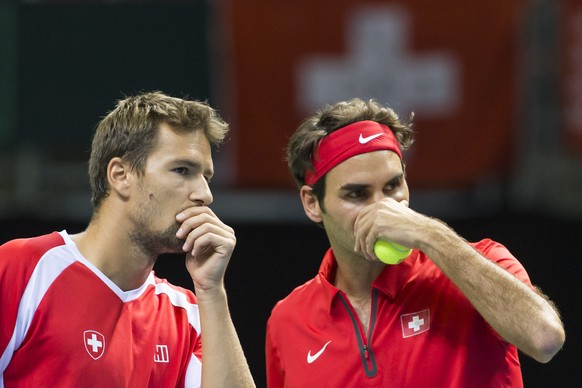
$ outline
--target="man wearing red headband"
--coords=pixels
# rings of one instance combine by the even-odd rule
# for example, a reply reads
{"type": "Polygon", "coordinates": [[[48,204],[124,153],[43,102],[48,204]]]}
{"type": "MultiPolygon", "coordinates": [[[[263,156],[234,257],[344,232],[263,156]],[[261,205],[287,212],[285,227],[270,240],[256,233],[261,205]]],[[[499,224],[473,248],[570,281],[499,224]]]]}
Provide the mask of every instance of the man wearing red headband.
{"type": "Polygon", "coordinates": [[[504,246],[488,239],[469,244],[441,221],[416,212],[408,207],[409,196],[401,150],[407,149],[413,141],[412,123],[402,123],[393,111],[372,101],[356,99],[326,107],[305,121],[290,139],[287,156],[290,169],[300,190],[300,196],[306,215],[325,229],[331,246],[324,257],[317,275],[294,291],[275,306],[268,322],[266,340],[267,380],[269,388],[284,387],[523,387],[517,349],[540,362],[548,362],[562,347],[566,335],[560,318],[553,305],[531,282],[523,266],[504,246]],[[413,249],[411,253],[401,264],[387,265],[379,261],[374,252],[374,244],[379,239],[394,242],[413,249]]]}

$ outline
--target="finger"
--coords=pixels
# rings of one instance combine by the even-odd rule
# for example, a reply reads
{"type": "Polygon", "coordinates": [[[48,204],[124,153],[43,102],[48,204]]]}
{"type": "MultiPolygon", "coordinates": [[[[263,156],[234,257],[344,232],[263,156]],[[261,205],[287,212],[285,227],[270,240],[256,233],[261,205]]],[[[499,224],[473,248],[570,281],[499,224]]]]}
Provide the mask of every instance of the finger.
{"type": "Polygon", "coordinates": [[[377,260],[376,256],[374,252],[374,245],[379,238],[390,239],[385,236],[389,233],[390,228],[394,226],[402,207],[407,207],[408,201],[404,200],[399,202],[391,198],[386,198],[367,206],[362,209],[356,218],[354,226],[355,244],[354,251],[360,251],[368,260],[377,260]]]}
{"type": "Polygon", "coordinates": [[[176,221],[182,224],[188,220],[205,215],[206,215],[210,218],[217,218],[215,214],[213,213],[211,209],[205,206],[193,206],[183,210],[176,215],[176,221]]]}
{"type": "MultiPolygon", "coordinates": [[[[199,226],[210,222],[210,218],[207,215],[201,214],[200,215],[192,216],[182,221],[180,227],[176,233],[176,237],[180,239],[185,239],[191,232],[199,227],[199,226]]],[[[182,218],[176,217],[177,220],[182,218]]]]}
{"type": "Polygon", "coordinates": [[[366,254],[370,257],[370,247],[377,237],[378,231],[378,226],[377,224],[379,216],[382,211],[382,205],[379,201],[362,209],[356,218],[354,226],[355,246],[355,250],[366,254]]]}
{"type": "Polygon", "coordinates": [[[207,258],[216,253],[228,259],[229,259],[234,249],[236,242],[234,238],[222,236],[222,235],[211,233],[207,233],[194,240],[190,254],[195,258],[207,258]]]}
{"type": "Polygon", "coordinates": [[[365,243],[363,240],[366,233],[367,227],[367,212],[365,207],[358,215],[354,223],[354,251],[361,254],[365,253],[364,251],[365,243]]]}
{"type": "Polygon", "coordinates": [[[177,216],[182,218],[182,220],[202,213],[206,213],[211,215],[216,216],[212,210],[212,209],[207,206],[191,206],[182,210],[177,216]]]}
{"type": "Polygon", "coordinates": [[[188,251],[192,249],[196,241],[206,235],[214,235],[219,236],[223,238],[232,240],[233,242],[237,242],[233,231],[231,227],[224,228],[223,225],[219,225],[207,222],[192,228],[186,237],[183,247],[183,251],[188,251]]]}
{"type": "Polygon", "coordinates": [[[192,219],[194,218],[198,218],[197,223],[202,223],[202,214],[205,214],[205,210],[202,206],[197,208],[192,208],[186,209],[176,215],[176,221],[181,224],[176,234],[177,238],[185,238],[189,233],[195,226],[192,219]]]}
{"type": "Polygon", "coordinates": [[[176,216],[176,220],[182,224],[176,234],[177,238],[184,238],[192,231],[204,224],[214,224],[230,233],[234,234],[234,230],[230,227],[222,222],[209,208],[198,207],[198,209],[195,208],[189,209],[180,213],[176,216]]]}

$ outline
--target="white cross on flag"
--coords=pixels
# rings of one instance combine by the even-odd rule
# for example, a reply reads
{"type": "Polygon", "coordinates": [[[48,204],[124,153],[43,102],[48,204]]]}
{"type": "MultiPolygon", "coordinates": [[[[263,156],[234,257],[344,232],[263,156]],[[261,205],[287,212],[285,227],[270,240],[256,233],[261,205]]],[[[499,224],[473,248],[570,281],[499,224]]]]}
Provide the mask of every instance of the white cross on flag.
{"type": "Polygon", "coordinates": [[[104,353],[105,347],[105,337],[100,333],[96,331],[92,330],[88,330],[84,332],[84,342],[85,348],[91,357],[95,360],[99,359],[104,353]]]}
{"type": "Polygon", "coordinates": [[[414,336],[424,332],[430,329],[430,310],[426,309],[421,311],[409,314],[405,314],[401,315],[401,322],[402,328],[403,338],[414,336]]]}

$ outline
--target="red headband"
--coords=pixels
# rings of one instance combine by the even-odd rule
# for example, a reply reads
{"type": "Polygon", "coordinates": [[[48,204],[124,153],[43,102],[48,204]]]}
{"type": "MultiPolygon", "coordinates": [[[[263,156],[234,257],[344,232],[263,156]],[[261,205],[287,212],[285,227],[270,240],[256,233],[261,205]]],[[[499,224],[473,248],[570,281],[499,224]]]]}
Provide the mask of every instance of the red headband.
{"type": "Polygon", "coordinates": [[[333,132],[322,139],[316,151],[313,155],[312,160],[314,167],[314,171],[307,170],[305,174],[305,180],[306,184],[311,185],[315,184],[318,180],[335,166],[353,156],[379,150],[389,150],[395,152],[402,160],[402,155],[398,141],[389,127],[374,121],[359,121],[346,126],[333,132]]]}

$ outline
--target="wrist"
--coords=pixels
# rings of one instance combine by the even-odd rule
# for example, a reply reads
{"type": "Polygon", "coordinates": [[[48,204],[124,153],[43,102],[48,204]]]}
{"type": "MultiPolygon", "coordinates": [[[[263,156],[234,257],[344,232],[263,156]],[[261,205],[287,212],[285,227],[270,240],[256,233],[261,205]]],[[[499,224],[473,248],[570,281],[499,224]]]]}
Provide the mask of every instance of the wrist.
{"type": "Polygon", "coordinates": [[[199,303],[203,303],[207,302],[209,303],[222,301],[226,300],[226,291],[223,285],[218,286],[209,288],[207,287],[195,287],[195,294],[197,299],[199,303]]]}
{"type": "Polygon", "coordinates": [[[453,250],[453,247],[460,243],[463,243],[463,239],[459,236],[447,225],[443,222],[437,219],[431,219],[431,222],[427,226],[425,232],[419,242],[419,249],[430,257],[437,257],[446,252],[453,250]]]}

